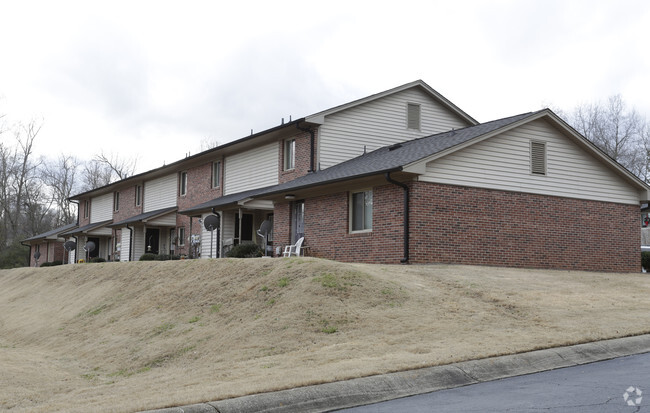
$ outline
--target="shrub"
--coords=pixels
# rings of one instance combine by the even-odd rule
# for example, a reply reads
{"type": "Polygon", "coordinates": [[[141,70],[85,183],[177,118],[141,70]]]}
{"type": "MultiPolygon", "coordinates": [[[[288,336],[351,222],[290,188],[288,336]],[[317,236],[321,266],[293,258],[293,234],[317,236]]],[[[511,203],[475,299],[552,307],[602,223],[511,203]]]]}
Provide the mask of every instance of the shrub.
{"type": "Polygon", "coordinates": [[[236,258],[247,258],[260,257],[264,254],[262,250],[257,244],[251,243],[245,243],[234,246],[226,255],[227,257],[236,258]]]}
{"type": "Polygon", "coordinates": [[[650,271],[650,251],[645,251],[641,253],[641,255],[642,267],[648,271],[650,271]]]}
{"type": "Polygon", "coordinates": [[[105,259],[101,257],[95,257],[89,260],[90,263],[95,263],[106,262],[106,259],[105,259]]]}
{"type": "Polygon", "coordinates": [[[160,254],[156,256],[155,257],[154,259],[158,261],[175,260],[179,260],[180,258],[180,256],[178,255],[160,254]]]}
{"type": "Polygon", "coordinates": [[[41,264],[40,267],[48,267],[61,265],[64,263],[60,260],[55,260],[51,262],[46,262],[41,264]]]}
{"type": "Polygon", "coordinates": [[[156,259],[156,254],[148,253],[146,253],[142,255],[139,260],[142,261],[152,261],[156,259]]]}

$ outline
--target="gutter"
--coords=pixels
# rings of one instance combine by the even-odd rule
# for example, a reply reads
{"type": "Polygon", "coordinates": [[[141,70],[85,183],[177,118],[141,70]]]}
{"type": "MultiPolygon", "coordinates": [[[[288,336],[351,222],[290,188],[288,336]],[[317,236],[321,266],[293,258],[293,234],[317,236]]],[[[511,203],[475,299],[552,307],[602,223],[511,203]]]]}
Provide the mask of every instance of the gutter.
{"type": "Polygon", "coordinates": [[[409,188],[406,184],[393,180],[390,176],[390,172],[386,172],[384,176],[387,181],[392,184],[402,187],[404,190],[404,206],[403,223],[404,233],[403,237],[404,243],[404,257],[400,261],[403,265],[409,262],[409,239],[410,235],[409,220],[409,188]]]}
{"type": "Polygon", "coordinates": [[[135,229],[131,227],[130,228],[128,224],[124,227],[126,228],[130,231],[129,244],[129,254],[128,261],[132,261],[133,251],[133,229],[135,229]]]}
{"type": "Polygon", "coordinates": [[[299,124],[300,120],[298,120],[296,126],[297,129],[301,131],[310,133],[310,167],[308,171],[309,172],[313,172],[315,171],[314,167],[315,159],[315,130],[311,126],[307,128],[301,128],[299,124]]]}

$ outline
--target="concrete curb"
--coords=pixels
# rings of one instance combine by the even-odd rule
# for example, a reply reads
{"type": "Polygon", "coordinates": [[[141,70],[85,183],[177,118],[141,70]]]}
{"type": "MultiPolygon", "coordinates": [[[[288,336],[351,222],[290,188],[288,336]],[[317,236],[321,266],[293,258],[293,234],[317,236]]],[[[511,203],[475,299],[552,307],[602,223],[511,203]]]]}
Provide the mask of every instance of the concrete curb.
{"type": "Polygon", "coordinates": [[[650,334],[602,341],[463,362],[447,365],[412,370],[286,390],[252,395],[236,398],[187,406],[147,411],[142,413],[247,413],[260,412],[275,413],[306,412],[319,413],[378,402],[499,379],[612,359],[619,357],[650,352],[650,334]]]}

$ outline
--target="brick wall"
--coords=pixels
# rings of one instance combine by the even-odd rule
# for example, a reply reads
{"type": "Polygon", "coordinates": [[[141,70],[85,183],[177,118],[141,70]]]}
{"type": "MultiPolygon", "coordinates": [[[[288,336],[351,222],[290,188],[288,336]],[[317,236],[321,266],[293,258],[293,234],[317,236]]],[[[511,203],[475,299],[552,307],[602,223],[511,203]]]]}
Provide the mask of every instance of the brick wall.
{"type": "Polygon", "coordinates": [[[510,192],[424,183],[413,183],[411,197],[411,225],[415,227],[411,234],[411,261],[415,263],[439,262],[519,267],[605,271],[636,272],[640,270],[640,234],[638,226],[638,206],[510,192]]]}
{"type": "MultiPolygon", "coordinates": [[[[113,212],[113,222],[118,222],[143,213],[142,204],[137,207],[135,197],[136,189],[136,185],[134,184],[120,189],[119,206],[119,210],[113,212]]],[[[142,183],[138,184],[142,186],[142,183]]]]}
{"type": "MultiPolygon", "coordinates": [[[[287,140],[280,140],[278,145],[279,149],[279,160],[278,171],[279,183],[284,183],[305,175],[308,173],[310,167],[311,139],[310,133],[306,132],[300,132],[293,136],[296,140],[295,166],[294,170],[284,171],[284,142],[287,140]]],[[[316,153],[318,134],[318,130],[315,131],[314,150],[315,157],[316,157],[316,153]]],[[[316,163],[313,168],[317,168],[316,163]]]]}
{"type": "Polygon", "coordinates": [[[36,262],[34,255],[38,247],[41,255],[38,261],[39,266],[46,262],[61,261],[65,260],[66,264],[68,259],[67,254],[64,258],[64,251],[63,242],[57,241],[47,241],[38,243],[30,244],[30,266],[34,267],[36,262]]]}
{"type": "MultiPolygon", "coordinates": [[[[221,160],[221,169],[219,186],[215,188],[212,187],[212,161],[199,166],[187,169],[188,179],[187,191],[186,195],[178,198],[178,206],[179,210],[183,210],[222,196],[223,180],[223,160],[221,160]]],[[[185,227],[185,246],[176,246],[176,254],[190,255],[192,253],[190,239],[192,234],[197,235],[201,233],[201,225],[196,218],[183,215],[177,213],[176,222],[176,233],[178,236],[178,228],[185,227]]],[[[220,160],[216,158],[214,161],[220,160]]]]}
{"type": "MultiPolygon", "coordinates": [[[[414,182],[409,185],[411,189],[410,244],[410,263],[445,263],[576,270],[634,272],[640,271],[638,213],[638,206],[463,187],[414,182]]],[[[373,188],[373,230],[369,233],[349,234],[348,191],[305,200],[305,238],[314,256],[337,260],[379,263],[398,263],[403,256],[403,190],[393,184],[373,188]]],[[[275,210],[275,245],[289,244],[290,224],[289,204],[278,204],[275,210]]]]}

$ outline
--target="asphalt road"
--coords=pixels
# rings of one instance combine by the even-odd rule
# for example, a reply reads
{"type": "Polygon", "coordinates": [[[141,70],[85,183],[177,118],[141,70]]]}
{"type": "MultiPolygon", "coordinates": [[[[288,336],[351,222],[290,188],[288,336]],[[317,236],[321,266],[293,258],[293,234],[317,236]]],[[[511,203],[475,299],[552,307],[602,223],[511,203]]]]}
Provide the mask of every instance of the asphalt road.
{"type": "Polygon", "coordinates": [[[577,366],[486,382],[368,405],[339,411],[348,413],[419,412],[541,412],[650,412],[650,353],[645,353],[577,366]]]}

